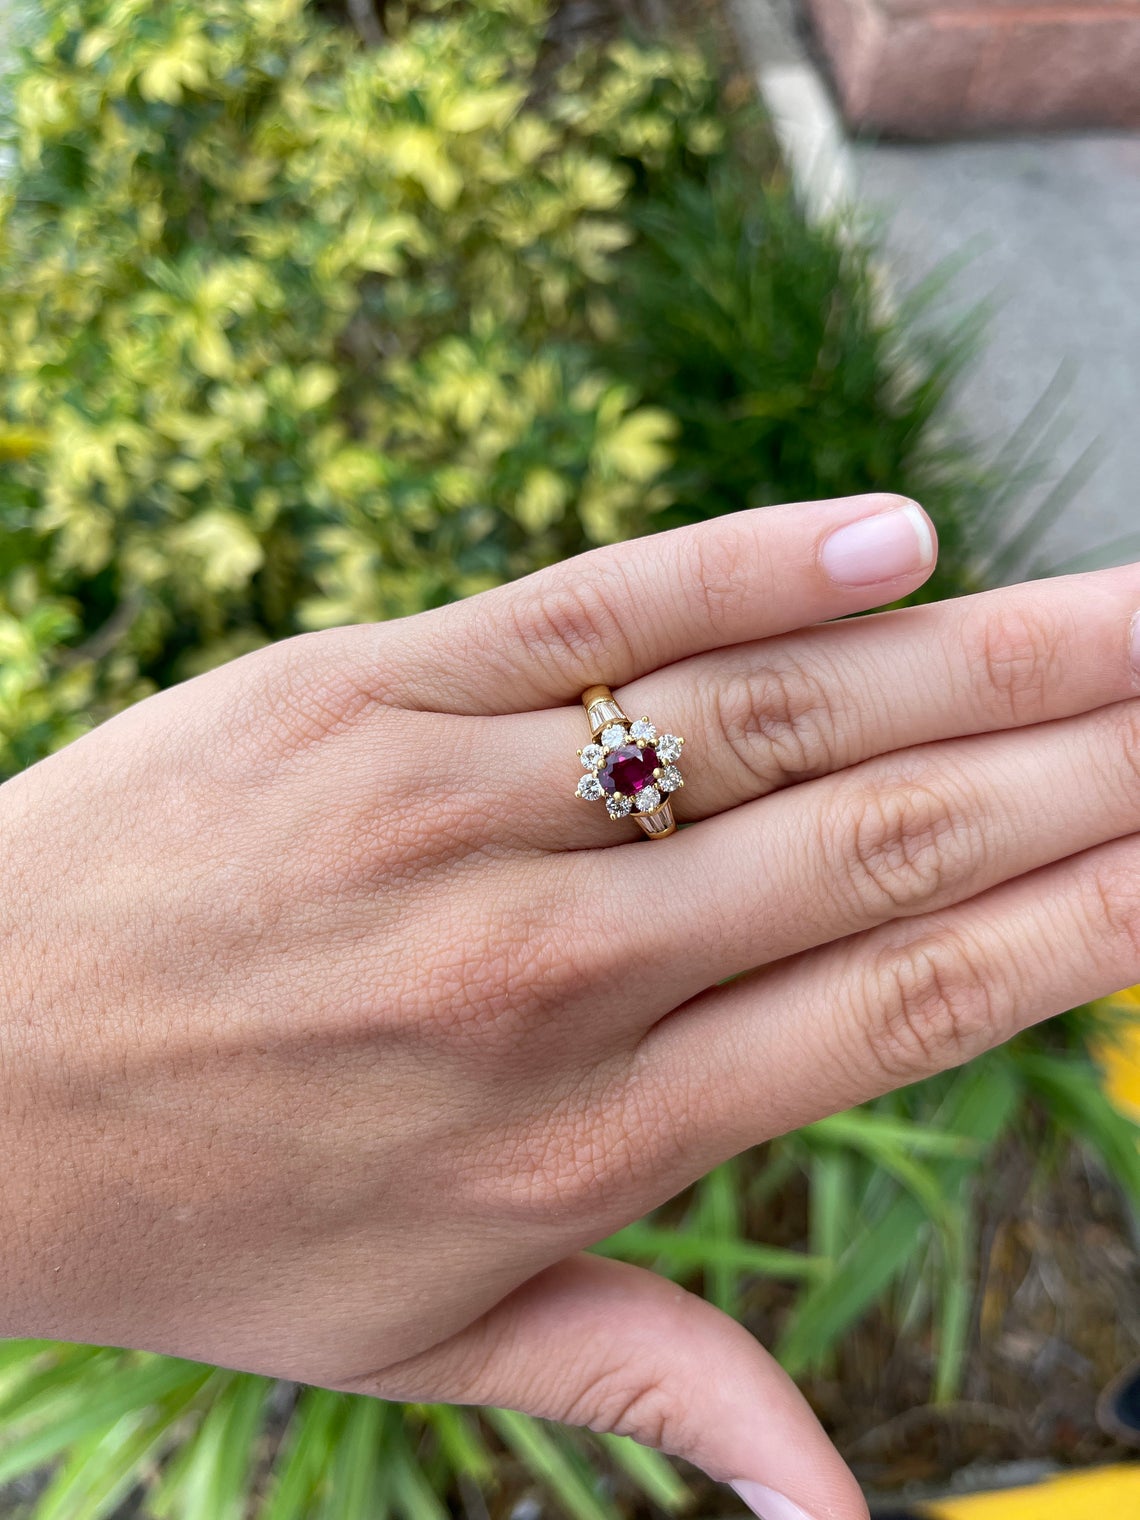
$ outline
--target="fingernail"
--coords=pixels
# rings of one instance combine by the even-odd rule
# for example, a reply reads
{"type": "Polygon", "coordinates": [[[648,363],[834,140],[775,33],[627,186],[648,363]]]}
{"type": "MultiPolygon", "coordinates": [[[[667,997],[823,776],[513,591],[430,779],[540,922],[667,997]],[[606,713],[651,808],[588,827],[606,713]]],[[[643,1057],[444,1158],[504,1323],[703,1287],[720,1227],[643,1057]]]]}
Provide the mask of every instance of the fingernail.
{"type": "Polygon", "coordinates": [[[919,507],[911,504],[850,523],[836,530],[824,541],[820,553],[821,564],[829,577],[840,586],[864,586],[892,580],[926,569],[934,560],[935,544],[929,522],[919,507]]]}
{"type": "Polygon", "coordinates": [[[813,1520],[806,1511],[782,1494],[751,1480],[732,1480],[729,1485],[752,1512],[762,1520],[813,1520]]]}
{"type": "Polygon", "coordinates": [[[1130,633],[1130,651],[1134,680],[1135,684],[1140,688],[1140,611],[1134,615],[1131,622],[1130,633]]]}

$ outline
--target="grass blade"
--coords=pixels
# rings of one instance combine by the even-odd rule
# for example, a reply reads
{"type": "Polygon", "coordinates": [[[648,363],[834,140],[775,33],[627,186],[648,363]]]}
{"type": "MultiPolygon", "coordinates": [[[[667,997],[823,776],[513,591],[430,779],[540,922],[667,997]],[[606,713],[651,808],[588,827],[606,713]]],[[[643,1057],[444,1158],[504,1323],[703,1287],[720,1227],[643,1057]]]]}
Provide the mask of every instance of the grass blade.
{"type": "Polygon", "coordinates": [[[640,1261],[662,1259],[678,1267],[707,1269],[718,1263],[743,1271],[790,1281],[810,1280],[824,1275],[829,1267],[825,1260],[781,1247],[771,1247],[736,1238],[705,1238],[635,1223],[592,1248],[597,1254],[640,1261]]]}
{"type": "Polygon", "coordinates": [[[575,1520],[617,1520],[616,1508],[602,1498],[593,1485],[585,1480],[577,1466],[541,1424],[519,1413],[507,1410],[489,1410],[486,1417],[507,1445],[575,1520]]]}
{"type": "Polygon", "coordinates": [[[616,1464],[622,1468],[650,1501],[668,1513],[677,1513],[692,1500],[692,1492],[668,1459],[653,1449],[643,1446],[629,1438],[606,1434],[598,1438],[616,1464]]]}

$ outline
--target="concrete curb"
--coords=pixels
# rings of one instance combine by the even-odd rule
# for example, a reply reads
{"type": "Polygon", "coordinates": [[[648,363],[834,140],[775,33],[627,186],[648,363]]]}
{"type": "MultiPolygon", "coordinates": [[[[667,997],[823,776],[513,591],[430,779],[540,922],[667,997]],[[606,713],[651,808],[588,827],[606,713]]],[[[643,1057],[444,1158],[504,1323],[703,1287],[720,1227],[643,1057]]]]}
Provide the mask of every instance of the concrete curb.
{"type": "Polygon", "coordinates": [[[819,221],[846,214],[856,203],[854,171],[844,127],[827,85],[800,42],[788,0],[727,0],[730,18],[744,58],[752,72],[761,101],[770,116],[781,152],[811,217],[819,221]]]}

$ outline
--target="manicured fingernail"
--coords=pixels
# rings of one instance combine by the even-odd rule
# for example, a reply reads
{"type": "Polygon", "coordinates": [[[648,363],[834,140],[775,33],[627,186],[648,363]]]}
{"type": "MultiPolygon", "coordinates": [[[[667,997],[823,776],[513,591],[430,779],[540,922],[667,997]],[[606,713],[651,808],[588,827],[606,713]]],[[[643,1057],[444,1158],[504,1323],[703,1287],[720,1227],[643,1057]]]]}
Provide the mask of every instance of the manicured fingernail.
{"type": "Polygon", "coordinates": [[[822,544],[819,558],[826,573],[837,584],[847,586],[865,586],[888,581],[926,569],[933,562],[935,549],[933,534],[926,516],[916,504],[911,504],[847,524],[833,532],[822,544]]]}
{"type": "Polygon", "coordinates": [[[813,1520],[806,1511],[782,1494],[751,1480],[732,1480],[729,1485],[753,1513],[762,1520],[813,1520]]]}

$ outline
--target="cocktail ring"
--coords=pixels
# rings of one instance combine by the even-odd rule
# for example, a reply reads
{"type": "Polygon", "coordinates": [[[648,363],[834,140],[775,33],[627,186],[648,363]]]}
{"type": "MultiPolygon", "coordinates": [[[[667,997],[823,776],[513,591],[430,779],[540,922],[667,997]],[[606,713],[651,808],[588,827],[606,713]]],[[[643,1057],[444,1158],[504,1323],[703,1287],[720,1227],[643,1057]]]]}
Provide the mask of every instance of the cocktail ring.
{"type": "Polygon", "coordinates": [[[603,802],[612,821],[633,817],[649,838],[665,838],[677,829],[668,795],[685,784],[677,764],[685,739],[670,733],[659,735],[647,716],[631,722],[606,685],[593,685],[581,695],[593,741],[577,753],[586,772],[577,785],[576,796],[590,802],[603,802]]]}

